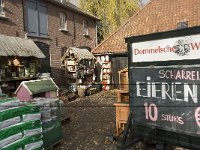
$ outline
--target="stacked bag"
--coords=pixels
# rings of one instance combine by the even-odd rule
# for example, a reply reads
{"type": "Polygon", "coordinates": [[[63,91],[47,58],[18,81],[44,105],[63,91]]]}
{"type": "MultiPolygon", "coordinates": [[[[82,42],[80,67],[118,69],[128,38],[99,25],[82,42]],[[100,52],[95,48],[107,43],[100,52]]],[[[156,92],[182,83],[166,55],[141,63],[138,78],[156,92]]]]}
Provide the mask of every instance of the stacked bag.
{"type": "Polygon", "coordinates": [[[58,109],[60,105],[59,100],[58,98],[50,98],[38,97],[33,99],[35,102],[37,106],[39,106],[41,114],[41,121],[44,123],[46,123],[56,119],[58,116],[57,111],[58,113],[58,109]]]}
{"type": "Polygon", "coordinates": [[[39,107],[33,104],[21,104],[17,98],[9,98],[3,97],[5,98],[0,98],[0,149],[3,150],[43,150],[42,131],[41,115],[39,107]]]}

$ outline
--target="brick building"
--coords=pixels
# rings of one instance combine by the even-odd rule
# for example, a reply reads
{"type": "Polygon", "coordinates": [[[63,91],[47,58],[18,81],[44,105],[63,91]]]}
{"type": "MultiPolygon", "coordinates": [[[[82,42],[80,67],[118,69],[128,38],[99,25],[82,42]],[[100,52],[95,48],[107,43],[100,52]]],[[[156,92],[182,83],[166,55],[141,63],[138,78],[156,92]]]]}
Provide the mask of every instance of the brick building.
{"type": "Polygon", "coordinates": [[[133,16],[128,19],[128,20],[111,35],[101,43],[97,47],[92,50],[93,54],[100,58],[102,56],[109,56],[111,63],[111,71],[113,72],[111,78],[111,83],[114,84],[115,88],[118,87],[119,82],[119,78],[116,73],[120,70],[128,66],[127,50],[127,46],[125,42],[125,37],[144,35],[160,32],[179,29],[189,27],[200,26],[200,0],[151,0],[146,6],[133,16]]]}
{"type": "Polygon", "coordinates": [[[62,72],[60,60],[65,51],[69,47],[79,47],[83,48],[92,49],[96,46],[97,42],[97,38],[96,23],[100,19],[83,11],[74,5],[68,2],[60,0],[0,0],[0,34],[17,37],[26,38],[26,37],[32,39],[42,51],[45,54],[46,58],[41,60],[42,64],[40,72],[51,72],[52,76],[58,84],[65,84],[63,79],[64,79],[62,72]]]}

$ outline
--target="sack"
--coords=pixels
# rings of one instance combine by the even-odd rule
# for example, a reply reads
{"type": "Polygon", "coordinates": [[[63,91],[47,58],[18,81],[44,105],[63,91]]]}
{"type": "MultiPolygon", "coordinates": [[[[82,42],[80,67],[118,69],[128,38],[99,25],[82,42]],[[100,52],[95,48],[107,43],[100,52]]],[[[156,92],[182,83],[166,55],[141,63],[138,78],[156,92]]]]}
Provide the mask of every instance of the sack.
{"type": "Polygon", "coordinates": [[[37,135],[42,134],[42,127],[41,127],[39,128],[38,128],[27,130],[24,131],[24,137],[27,137],[37,135]]]}
{"type": "Polygon", "coordinates": [[[21,116],[25,114],[38,113],[40,112],[38,111],[40,111],[38,106],[32,105],[26,105],[28,106],[16,107],[5,110],[1,112],[0,113],[0,122],[3,121],[19,116],[21,116]]]}
{"type": "Polygon", "coordinates": [[[24,122],[32,121],[37,120],[41,120],[41,113],[33,113],[31,114],[26,114],[22,116],[23,123],[24,122]]]}
{"type": "MultiPolygon", "coordinates": [[[[0,150],[21,150],[25,148],[25,146],[30,144],[33,143],[37,142],[42,141],[42,136],[40,135],[36,135],[38,136],[33,136],[26,138],[21,139],[9,144],[10,145],[7,145],[1,148],[3,149],[0,150]]],[[[42,150],[42,146],[41,149],[42,150]]]]}
{"type": "Polygon", "coordinates": [[[25,150],[42,150],[43,148],[42,147],[43,143],[42,139],[41,141],[39,141],[29,144],[25,145],[25,150]]]}
{"type": "Polygon", "coordinates": [[[0,130],[1,130],[10,126],[13,125],[17,124],[21,122],[21,118],[18,116],[19,117],[15,117],[4,121],[0,122],[0,130]]]}
{"type": "Polygon", "coordinates": [[[20,99],[14,98],[6,98],[4,99],[0,99],[0,112],[7,109],[11,109],[10,108],[19,106],[20,101],[18,100],[20,99]]]}
{"type": "Polygon", "coordinates": [[[13,135],[0,141],[0,149],[7,145],[16,141],[23,138],[21,137],[23,136],[22,133],[18,133],[18,134],[13,135]]]}
{"type": "Polygon", "coordinates": [[[39,120],[35,121],[33,121],[24,123],[24,122],[14,125],[4,129],[0,130],[0,141],[11,136],[19,133],[23,133],[24,132],[28,134],[27,131],[35,129],[42,128],[41,125],[41,121],[39,120]]]}

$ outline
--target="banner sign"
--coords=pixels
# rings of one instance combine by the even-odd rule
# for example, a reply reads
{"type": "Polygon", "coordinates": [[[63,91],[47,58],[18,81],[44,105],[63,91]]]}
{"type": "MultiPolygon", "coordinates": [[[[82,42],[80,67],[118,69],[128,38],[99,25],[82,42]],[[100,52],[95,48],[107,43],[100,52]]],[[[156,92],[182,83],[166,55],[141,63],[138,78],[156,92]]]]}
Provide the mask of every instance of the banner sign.
{"type": "Polygon", "coordinates": [[[153,127],[154,126],[161,129],[171,131],[183,133],[188,134],[194,136],[200,136],[200,67],[193,66],[189,67],[185,66],[180,68],[171,66],[169,67],[165,67],[161,67],[153,68],[131,68],[131,72],[134,72],[131,77],[133,80],[132,86],[133,94],[132,108],[134,116],[134,120],[136,123],[153,127]]]}
{"type": "Polygon", "coordinates": [[[132,43],[132,62],[147,62],[160,61],[179,60],[199,59],[200,57],[200,35],[192,35],[188,36],[185,36],[172,38],[156,40],[146,41],[144,42],[132,43]]]}

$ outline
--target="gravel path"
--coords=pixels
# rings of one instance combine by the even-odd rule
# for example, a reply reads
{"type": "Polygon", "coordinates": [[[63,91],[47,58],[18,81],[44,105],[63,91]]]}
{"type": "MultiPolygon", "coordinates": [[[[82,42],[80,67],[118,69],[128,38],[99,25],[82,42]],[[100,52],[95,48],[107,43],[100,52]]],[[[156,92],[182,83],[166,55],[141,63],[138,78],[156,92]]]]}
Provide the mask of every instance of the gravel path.
{"type": "MultiPolygon", "coordinates": [[[[115,107],[112,106],[115,101],[116,97],[114,91],[104,91],[99,93],[89,96],[83,98],[79,98],[69,103],[64,105],[63,110],[65,116],[68,117],[70,116],[70,121],[62,123],[63,133],[64,137],[62,142],[57,145],[52,148],[58,150],[116,150],[116,142],[110,142],[107,137],[110,134],[115,134],[115,107]]],[[[144,150],[144,145],[141,141],[133,147],[127,150],[144,150]]],[[[173,150],[172,146],[169,150],[173,150]]],[[[176,150],[183,150],[182,148],[176,150]]],[[[155,148],[149,149],[154,150],[155,148]]]]}
{"type": "Polygon", "coordinates": [[[108,134],[113,134],[115,131],[115,107],[113,107],[113,104],[115,100],[115,96],[114,91],[109,91],[111,92],[103,92],[82,98],[78,98],[77,100],[71,102],[64,107],[63,110],[68,115],[70,114],[71,121],[63,124],[63,128],[64,138],[63,142],[53,148],[57,149],[62,150],[60,149],[69,150],[108,150],[113,149],[112,146],[113,144],[109,142],[106,138],[108,134]]]}

